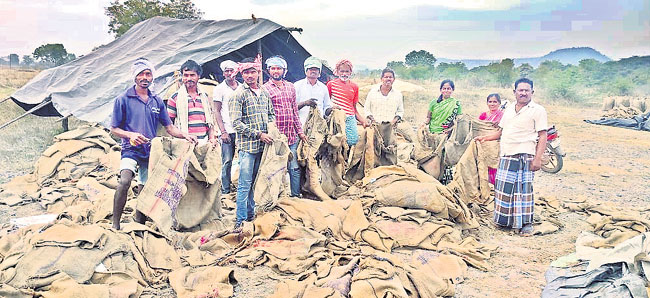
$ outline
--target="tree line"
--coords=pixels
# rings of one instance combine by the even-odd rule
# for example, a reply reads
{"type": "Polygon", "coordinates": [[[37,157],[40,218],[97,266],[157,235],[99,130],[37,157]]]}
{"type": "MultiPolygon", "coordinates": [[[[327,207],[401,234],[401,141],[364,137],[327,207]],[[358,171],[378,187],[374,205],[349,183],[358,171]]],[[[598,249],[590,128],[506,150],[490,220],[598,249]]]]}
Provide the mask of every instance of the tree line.
{"type": "MultiPolygon", "coordinates": [[[[603,63],[594,59],[585,59],[580,61],[578,65],[564,64],[556,60],[544,61],[536,68],[527,63],[516,66],[513,59],[507,58],[500,61],[468,69],[465,64],[461,62],[436,64],[437,60],[432,53],[425,50],[413,51],[406,55],[404,61],[392,61],[387,63],[387,67],[393,68],[399,78],[415,80],[427,80],[438,81],[443,79],[462,80],[466,81],[468,85],[476,87],[497,87],[510,88],[512,83],[517,79],[523,77],[533,79],[537,85],[544,87],[552,98],[565,101],[575,102],[586,101],[590,95],[650,95],[650,56],[632,57],[603,63]]],[[[367,70],[360,75],[378,76],[381,70],[367,70]]]]}

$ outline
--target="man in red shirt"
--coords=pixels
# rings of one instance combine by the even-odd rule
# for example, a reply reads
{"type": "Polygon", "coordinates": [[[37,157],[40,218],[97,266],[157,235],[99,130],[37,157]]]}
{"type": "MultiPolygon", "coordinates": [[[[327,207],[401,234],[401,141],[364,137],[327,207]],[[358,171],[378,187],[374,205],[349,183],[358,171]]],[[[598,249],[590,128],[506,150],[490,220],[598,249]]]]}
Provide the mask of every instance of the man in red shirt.
{"type": "Polygon", "coordinates": [[[365,127],[369,125],[364,117],[361,116],[356,107],[359,97],[359,90],[357,85],[350,81],[353,67],[351,61],[343,59],[337,63],[334,74],[339,77],[338,78],[328,82],[327,86],[333,106],[342,110],[346,113],[346,131],[347,143],[351,146],[355,145],[358,140],[357,121],[365,127]]]}
{"type": "Polygon", "coordinates": [[[290,178],[291,197],[300,197],[300,169],[297,160],[298,137],[306,143],[307,139],[302,129],[297,107],[295,86],[290,82],[284,80],[287,68],[287,62],[280,56],[274,56],[266,60],[267,68],[271,77],[263,87],[267,91],[272,102],[275,114],[277,127],[280,132],[287,136],[288,144],[293,156],[288,165],[288,170],[290,178]]]}

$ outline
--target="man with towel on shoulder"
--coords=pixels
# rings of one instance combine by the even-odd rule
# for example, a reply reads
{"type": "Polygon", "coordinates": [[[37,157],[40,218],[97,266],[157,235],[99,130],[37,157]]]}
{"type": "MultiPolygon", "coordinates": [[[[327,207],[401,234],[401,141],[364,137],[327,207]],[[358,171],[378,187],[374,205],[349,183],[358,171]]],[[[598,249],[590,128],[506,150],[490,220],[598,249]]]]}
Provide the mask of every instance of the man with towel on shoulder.
{"type": "Polygon", "coordinates": [[[193,60],[187,60],[180,68],[183,86],[167,100],[167,110],[172,122],[182,131],[196,137],[200,143],[205,143],[210,142],[214,147],[219,143],[214,130],[214,119],[211,106],[211,102],[207,94],[201,91],[198,86],[198,81],[202,74],[202,67],[193,60]]]}

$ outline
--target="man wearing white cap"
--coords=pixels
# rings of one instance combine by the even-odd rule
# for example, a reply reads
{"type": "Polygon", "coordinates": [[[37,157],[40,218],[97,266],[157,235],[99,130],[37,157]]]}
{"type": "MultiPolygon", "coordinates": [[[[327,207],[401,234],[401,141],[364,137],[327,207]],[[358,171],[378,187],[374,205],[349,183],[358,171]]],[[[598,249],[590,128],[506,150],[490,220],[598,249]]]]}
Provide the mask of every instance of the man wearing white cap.
{"type": "Polygon", "coordinates": [[[232,162],[235,150],[235,132],[229,114],[229,103],[232,93],[238,88],[239,84],[235,78],[238,68],[238,64],[230,60],[224,60],[220,65],[224,79],[218,86],[214,88],[213,95],[214,106],[215,106],[217,124],[221,132],[222,150],[222,193],[227,194],[231,192],[231,174],[232,162]]]}
{"type": "MultiPolygon", "coordinates": [[[[170,135],[196,143],[196,137],[183,132],[172,124],[163,100],[149,90],[153,78],[154,66],[145,58],[138,58],[130,68],[136,84],[115,99],[112,117],[111,133],[122,139],[121,146],[120,179],[114,196],[113,215],[113,227],[119,230],[121,217],[126,201],[128,189],[136,172],[139,174],[140,182],[144,184],[147,179],[148,164],[151,146],[149,141],[156,136],[158,124],[162,124],[170,135]]],[[[135,220],[143,224],[146,216],[137,210],[135,220]]]]}
{"type": "Polygon", "coordinates": [[[299,115],[303,128],[306,122],[310,111],[310,107],[316,107],[322,116],[323,117],[329,113],[332,107],[327,86],[318,80],[321,74],[322,64],[321,60],[315,57],[311,56],[304,61],[304,70],[307,77],[298,81],[294,84],[296,91],[296,100],[299,111],[299,115]]]}
{"type": "Polygon", "coordinates": [[[300,197],[300,169],[297,160],[297,156],[298,138],[304,141],[308,140],[303,132],[299,116],[296,100],[296,91],[292,83],[284,80],[287,69],[287,62],[280,56],[274,56],[266,60],[267,68],[271,78],[263,87],[267,91],[272,102],[275,115],[276,123],[278,130],[287,137],[289,147],[292,153],[293,157],[289,163],[288,168],[290,179],[291,197],[300,197]]]}

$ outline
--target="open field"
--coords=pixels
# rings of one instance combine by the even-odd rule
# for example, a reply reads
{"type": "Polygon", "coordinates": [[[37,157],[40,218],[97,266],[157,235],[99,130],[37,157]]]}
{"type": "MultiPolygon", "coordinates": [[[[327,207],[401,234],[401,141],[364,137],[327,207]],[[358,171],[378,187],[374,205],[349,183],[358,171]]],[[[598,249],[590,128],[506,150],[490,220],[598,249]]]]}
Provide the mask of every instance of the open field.
{"type": "MultiPolygon", "coordinates": [[[[594,98],[587,106],[573,106],[549,103],[541,87],[534,99],[545,106],[549,115],[549,123],[555,124],[560,133],[562,145],[567,154],[563,169],[557,174],[538,173],[535,179],[535,196],[555,197],[561,200],[570,198],[581,197],[593,202],[611,202],[624,207],[647,206],[650,202],[650,148],[650,133],[588,124],[582,120],[597,118],[601,112],[595,106],[601,99],[594,98]]],[[[471,232],[480,242],[497,246],[500,248],[488,262],[491,268],[487,273],[471,268],[465,280],[457,286],[457,297],[492,297],[539,296],[545,284],[544,274],[550,262],[573,251],[575,239],[581,231],[590,229],[583,215],[564,213],[560,217],[566,227],[554,234],[531,237],[522,237],[485,226],[471,232]]],[[[61,126],[55,119],[29,116],[0,131],[0,183],[7,182],[11,177],[29,172],[39,155],[52,141],[52,137],[62,131],[61,126]]],[[[269,277],[277,275],[268,268],[263,266],[250,270],[237,267],[235,273],[240,284],[234,288],[237,297],[254,297],[272,293],[277,282],[269,277]]],[[[485,95],[498,91],[504,98],[513,100],[511,90],[492,88],[469,88],[457,82],[454,96],[462,101],[464,113],[476,116],[485,109],[485,95]]],[[[425,90],[405,94],[406,120],[415,125],[423,121],[429,100],[437,95],[437,83],[421,83],[425,90]]],[[[45,212],[35,203],[15,208],[0,205],[0,224],[6,224],[10,218],[39,214],[45,212]]],[[[3,123],[24,112],[11,101],[0,104],[0,122],[3,123]]],[[[8,96],[20,84],[0,81],[0,99],[8,96]]],[[[160,296],[173,296],[173,291],[169,288],[149,291],[160,296]]],[[[358,84],[362,86],[372,83],[372,79],[358,79],[358,84]]]]}

